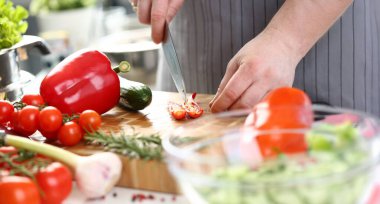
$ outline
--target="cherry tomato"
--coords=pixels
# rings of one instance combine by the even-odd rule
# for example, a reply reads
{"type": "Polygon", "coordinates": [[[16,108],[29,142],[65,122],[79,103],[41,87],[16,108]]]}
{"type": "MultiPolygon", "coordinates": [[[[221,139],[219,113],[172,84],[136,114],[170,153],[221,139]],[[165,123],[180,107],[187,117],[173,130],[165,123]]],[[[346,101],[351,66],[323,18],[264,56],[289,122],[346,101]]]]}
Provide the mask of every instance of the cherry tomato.
{"type": "Polygon", "coordinates": [[[57,108],[50,106],[49,106],[42,109],[39,114],[39,130],[42,132],[49,133],[58,131],[59,129],[62,125],[62,118],[63,120],[62,114],[57,108]]]}
{"type": "Polygon", "coordinates": [[[38,108],[34,106],[28,105],[27,105],[19,111],[18,120],[18,125],[22,132],[28,133],[32,133],[32,134],[38,129],[39,123],[39,112],[40,112],[38,108]]]}
{"type": "Polygon", "coordinates": [[[185,118],[186,116],[186,111],[181,105],[174,103],[169,103],[168,108],[169,113],[171,114],[173,118],[177,120],[181,120],[185,118]]]}
{"type": "Polygon", "coordinates": [[[285,153],[290,154],[303,152],[307,151],[307,147],[304,134],[298,133],[286,133],[286,129],[302,129],[311,127],[313,120],[313,112],[311,106],[311,102],[308,96],[302,91],[298,89],[289,87],[282,87],[272,91],[258,104],[254,107],[252,112],[246,119],[245,124],[253,127],[258,130],[273,130],[275,129],[284,131],[283,133],[261,134],[255,137],[260,148],[261,153],[264,158],[272,157],[277,155],[280,153],[285,153]]]}
{"type": "Polygon", "coordinates": [[[58,136],[58,131],[52,132],[45,132],[41,130],[39,130],[41,134],[45,137],[47,141],[53,141],[57,140],[58,136]]]}
{"type": "Polygon", "coordinates": [[[72,175],[70,170],[65,166],[58,162],[54,162],[46,167],[35,174],[35,177],[39,186],[43,193],[41,197],[42,201],[42,204],[59,204],[63,202],[67,198],[70,193],[72,189],[72,175]]]}
{"type": "Polygon", "coordinates": [[[20,111],[19,110],[15,110],[12,115],[11,122],[10,120],[9,128],[16,134],[24,136],[28,136],[33,134],[35,132],[28,132],[25,130],[21,128],[19,119],[20,113],[20,111]]]}
{"type": "Polygon", "coordinates": [[[82,112],[79,117],[79,123],[82,128],[86,131],[91,132],[97,131],[101,125],[101,118],[99,114],[95,111],[91,110],[86,110],[82,112]]]}
{"type": "Polygon", "coordinates": [[[8,101],[4,100],[0,100],[0,124],[7,122],[11,120],[12,114],[14,112],[14,108],[12,104],[8,101]]]}
{"type": "Polygon", "coordinates": [[[59,130],[58,135],[58,139],[62,145],[67,146],[71,146],[75,145],[80,142],[80,141],[82,137],[82,131],[80,126],[76,123],[71,121],[64,124],[59,130]]]}
{"type": "Polygon", "coordinates": [[[23,96],[21,100],[24,103],[28,105],[39,106],[41,106],[45,104],[43,99],[41,95],[37,94],[27,94],[23,96]]]}
{"type": "Polygon", "coordinates": [[[11,146],[4,146],[0,147],[0,152],[3,153],[7,154],[12,153],[17,153],[17,149],[15,147],[11,146]]]}
{"type": "Polygon", "coordinates": [[[7,176],[5,177],[0,177],[0,203],[3,204],[40,204],[41,201],[38,189],[34,182],[30,179],[26,177],[12,176],[7,176]]]}

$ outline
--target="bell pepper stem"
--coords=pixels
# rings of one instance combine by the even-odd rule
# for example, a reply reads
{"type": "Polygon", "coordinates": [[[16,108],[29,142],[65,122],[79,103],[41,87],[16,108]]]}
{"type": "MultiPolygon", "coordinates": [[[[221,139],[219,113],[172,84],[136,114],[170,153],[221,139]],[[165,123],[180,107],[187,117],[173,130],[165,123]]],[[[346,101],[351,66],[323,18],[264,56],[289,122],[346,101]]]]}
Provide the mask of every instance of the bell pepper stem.
{"type": "Polygon", "coordinates": [[[127,61],[123,61],[116,67],[112,69],[117,73],[126,73],[130,71],[131,67],[131,66],[127,61]]]}
{"type": "Polygon", "coordinates": [[[11,135],[6,135],[4,140],[4,144],[27,150],[44,155],[61,162],[66,164],[74,169],[76,168],[78,161],[82,157],[63,149],[51,145],[38,142],[25,138],[11,135]]]}

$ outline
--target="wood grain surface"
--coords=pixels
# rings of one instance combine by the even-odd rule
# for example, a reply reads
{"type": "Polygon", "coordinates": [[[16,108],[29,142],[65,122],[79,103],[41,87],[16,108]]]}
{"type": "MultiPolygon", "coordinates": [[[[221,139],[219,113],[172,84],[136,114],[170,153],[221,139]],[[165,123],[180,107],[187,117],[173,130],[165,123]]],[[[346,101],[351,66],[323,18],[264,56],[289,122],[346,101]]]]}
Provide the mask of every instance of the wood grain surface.
{"type": "MultiPolygon", "coordinates": [[[[151,104],[144,110],[137,112],[128,111],[120,107],[116,107],[102,115],[103,124],[102,125],[102,130],[107,131],[111,131],[117,135],[123,132],[129,132],[133,128],[135,132],[145,134],[154,133],[158,133],[162,136],[166,135],[175,128],[185,124],[193,120],[194,119],[188,119],[180,121],[174,120],[167,111],[167,106],[169,101],[181,103],[181,100],[178,93],[162,92],[153,92],[153,99],[151,104]]],[[[169,193],[177,193],[179,192],[176,184],[169,172],[166,165],[163,161],[147,161],[135,159],[130,159],[125,156],[120,156],[123,164],[123,171],[122,176],[118,184],[118,186],[140,189],[162,192],[169,193]]],[[[83,144],[75,146],[66,149],[81,155],[90,155],[103,150],[101,150],[94,146],[90,146],[83,144]]],[[[205,110],[204,116],[210,114],[208,104],[211,100],[213,96],[211,95],[198,94],[196,100],[205,110]]]]}

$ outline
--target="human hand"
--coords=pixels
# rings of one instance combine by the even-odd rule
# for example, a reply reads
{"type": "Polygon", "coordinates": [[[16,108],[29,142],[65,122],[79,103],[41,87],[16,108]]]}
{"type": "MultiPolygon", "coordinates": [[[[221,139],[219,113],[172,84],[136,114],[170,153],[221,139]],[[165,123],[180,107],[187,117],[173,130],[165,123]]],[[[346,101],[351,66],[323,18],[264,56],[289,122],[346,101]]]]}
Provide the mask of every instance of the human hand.
{"type": "Polygon", "coordinates": [[[130,2],[135,9],[138,16],[139,22],[146,24],[151,24],[152,29],[151,34],[152,38],[155,43],[159,43],[163,41],[164,36],[164,32],[166,20],[169,22],[172,20],[183,4],[185,0],[130,0],[130,2]]]}
{"type": "Polygon", "coordinates": [[[218,112],[233,109],[238,109],[251,108],[257,103],[271,90],[283,86],[291,86],[294,79],[295,69],[297,64],[301,58],[294,49],[288,42],[282,42],[280,34],[275,31],[264,31],[248,43],[233,57],[229,63],[225,74],[221,82],[215,97],[209,104],[212,112],[218,112]]]}

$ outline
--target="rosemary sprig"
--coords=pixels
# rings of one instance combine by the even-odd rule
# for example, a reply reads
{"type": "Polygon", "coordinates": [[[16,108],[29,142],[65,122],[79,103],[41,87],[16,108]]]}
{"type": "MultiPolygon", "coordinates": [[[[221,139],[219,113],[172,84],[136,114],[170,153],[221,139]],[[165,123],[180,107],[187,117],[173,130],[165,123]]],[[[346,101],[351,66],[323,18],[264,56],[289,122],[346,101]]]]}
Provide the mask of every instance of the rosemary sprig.
{"type": "Polygon", "coordinates": [[[97,131],[92,133],[88,132],[84,138],[87,143],[90,144],[102,146],[104,150],[114,152],[119,154],[128,156],[131,158],[136,158],[148,160],[161,160],[163,157],[163,149],[161,143],[161,137],[157,134],[143,135],[136,133],[128,134],[122,133],[121,135],[117,136],[111,133],[106,133],[97,131]]]}

